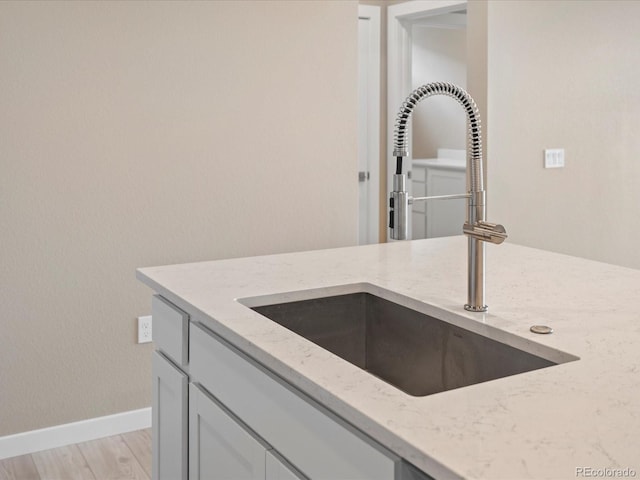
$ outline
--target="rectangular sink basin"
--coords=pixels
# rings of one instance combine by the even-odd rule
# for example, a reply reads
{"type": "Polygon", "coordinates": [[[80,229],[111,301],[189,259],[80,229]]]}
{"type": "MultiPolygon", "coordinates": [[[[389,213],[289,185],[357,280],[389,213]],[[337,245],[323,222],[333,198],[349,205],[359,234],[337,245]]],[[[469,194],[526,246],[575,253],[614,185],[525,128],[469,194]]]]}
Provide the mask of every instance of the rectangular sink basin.
{"type": "Polygon", "coordinates": [[[353,293],[259,305],[254,301],[242,302],[253,310],[412,396],[424,396],[556,365],[577,358],[557,351],[553,361],[463,328],[365,291],[353,293]]]}

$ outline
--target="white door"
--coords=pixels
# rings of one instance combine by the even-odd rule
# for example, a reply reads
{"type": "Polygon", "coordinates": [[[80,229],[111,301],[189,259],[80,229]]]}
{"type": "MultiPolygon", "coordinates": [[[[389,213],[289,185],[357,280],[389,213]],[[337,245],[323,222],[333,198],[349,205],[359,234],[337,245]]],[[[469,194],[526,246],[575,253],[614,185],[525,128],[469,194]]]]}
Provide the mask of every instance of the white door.
{"type": "Polygon", "coordinates": [[[358,106],[358,176],[357,181],[359,195],[358,234],[358,244],[378,243],[379,239],[379,169],[380,157],[379,153],[380,109],[379,103],[380,93],[379,81],[380,77],[380,11],[379,7],[359,5],[359,35],[358,78],[359,91],[358,106]]]}

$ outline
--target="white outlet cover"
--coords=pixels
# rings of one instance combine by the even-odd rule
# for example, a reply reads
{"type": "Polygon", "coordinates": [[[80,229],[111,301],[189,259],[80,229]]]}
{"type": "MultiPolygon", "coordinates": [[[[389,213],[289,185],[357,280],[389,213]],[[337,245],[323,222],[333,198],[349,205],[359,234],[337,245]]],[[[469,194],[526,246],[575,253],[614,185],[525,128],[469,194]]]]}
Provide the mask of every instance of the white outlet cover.
{"type": "Polygon", "coordinates": [[[138,317],[138,343],[148,343],[152,342],[152,316],[150,315],[138,317]]]}

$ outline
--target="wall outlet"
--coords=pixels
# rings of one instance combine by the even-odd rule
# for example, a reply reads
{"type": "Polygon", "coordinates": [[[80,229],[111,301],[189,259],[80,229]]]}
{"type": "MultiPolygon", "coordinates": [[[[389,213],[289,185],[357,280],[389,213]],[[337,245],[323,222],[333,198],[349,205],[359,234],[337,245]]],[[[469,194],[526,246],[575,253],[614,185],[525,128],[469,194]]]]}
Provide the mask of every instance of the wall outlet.
{"type": "Polygon", "coordinates": [[[152,342],[152,316],[150,315],[138,317],[138,344],[152,342]]]}

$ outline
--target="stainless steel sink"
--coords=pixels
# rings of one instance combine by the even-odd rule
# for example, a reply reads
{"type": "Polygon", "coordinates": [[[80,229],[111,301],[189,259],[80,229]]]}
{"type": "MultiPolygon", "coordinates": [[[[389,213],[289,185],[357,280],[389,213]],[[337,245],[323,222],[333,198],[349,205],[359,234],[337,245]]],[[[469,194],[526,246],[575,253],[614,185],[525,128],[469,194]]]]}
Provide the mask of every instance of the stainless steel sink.
{"type": "Polygon", "coordinates": [[[473,332],[366,292],[347,294],[258,306],[248,305],[255,311],[353,364],[413,396],[423,396],[556,365],[558,363],[473,332]]]}

